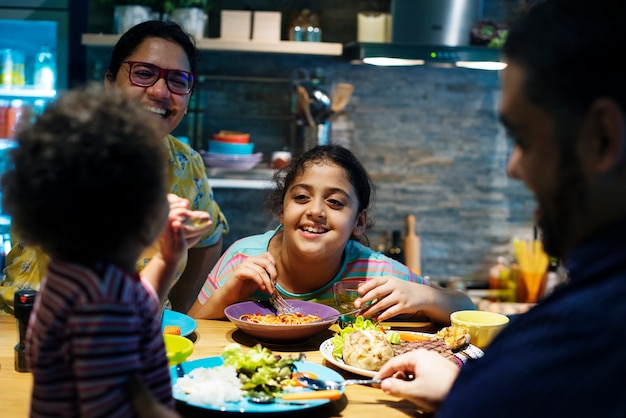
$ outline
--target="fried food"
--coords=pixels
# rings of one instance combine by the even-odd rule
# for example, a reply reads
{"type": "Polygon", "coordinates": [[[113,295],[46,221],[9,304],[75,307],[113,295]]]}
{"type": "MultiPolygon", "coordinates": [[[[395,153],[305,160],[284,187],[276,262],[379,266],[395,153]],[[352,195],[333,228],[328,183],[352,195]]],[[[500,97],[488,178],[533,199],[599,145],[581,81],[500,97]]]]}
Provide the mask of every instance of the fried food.
{"type": "Polygon", "coordinates": [[[179,326],[173,325],[167,325],[164,327],[163,334],[181,335],[181,331],[179,326]]]}
{"type": "Polygon", "coordinates": [[[452,351],[457,351],[468,345],[470,342],[470,336],[469,332],[465,327],[457,326],[451,326],[443,328],[434,335],[435,339],[436,338],[442,339],[446,344],[452,351]]]}

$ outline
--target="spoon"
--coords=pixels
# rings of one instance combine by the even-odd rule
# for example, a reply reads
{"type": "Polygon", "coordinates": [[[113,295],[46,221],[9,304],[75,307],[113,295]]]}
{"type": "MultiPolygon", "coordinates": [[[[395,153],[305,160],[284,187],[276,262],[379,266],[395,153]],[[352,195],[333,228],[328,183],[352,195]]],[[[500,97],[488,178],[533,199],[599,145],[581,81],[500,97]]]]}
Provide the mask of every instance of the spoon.
{"type": "Polygon", "coordinates": [[[347,385],[356,384],[373,386],[378,387],[383,380],[378,379],[350,379],[339,382],[328,380],[315,379],[307,377],[299,374],[296,378],[298,381],[307,387],[316,390],[339,390],[347,385]]]}
{"type": "Polygon", "coordinates": [[[306,406],[310,404],[302,402],[282,401],[279,397],[278,399],[270,395],[264,394],[260,394],[247,398],[250,402],[258,404],[270,404],[277,403],[289,405],[306,406]]]}

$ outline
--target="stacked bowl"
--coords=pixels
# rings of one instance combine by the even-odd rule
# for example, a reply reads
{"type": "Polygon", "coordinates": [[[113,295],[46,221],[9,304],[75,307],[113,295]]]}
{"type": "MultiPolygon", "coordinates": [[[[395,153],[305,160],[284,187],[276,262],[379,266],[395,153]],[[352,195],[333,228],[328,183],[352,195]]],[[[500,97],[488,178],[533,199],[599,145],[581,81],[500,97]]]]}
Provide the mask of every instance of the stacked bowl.
{"type": "Polygon", "coordinates": [[[237,170],[249,170],[261,162],[263,154],[259,152],[254,154],[254,143],[249,142],[249,134],[247,133],[232,131],[221,131],[213,136],[213,140],[209,141],[208,153],[203,154],[205,162],[208,166],[222,168],[237,170]]]}

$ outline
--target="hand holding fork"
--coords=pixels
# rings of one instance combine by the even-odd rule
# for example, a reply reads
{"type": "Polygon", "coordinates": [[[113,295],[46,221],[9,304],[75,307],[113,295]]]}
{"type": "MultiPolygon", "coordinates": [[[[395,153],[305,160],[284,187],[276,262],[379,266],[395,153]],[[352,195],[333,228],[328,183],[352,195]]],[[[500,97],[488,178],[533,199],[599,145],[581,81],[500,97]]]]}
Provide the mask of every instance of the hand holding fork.
{"type": "Polygon", "coordinates": [[[282,295],[278,290],[275,284],[274,292],[270,296],[270,301],[271,305],[275,308],[278,314],[288,314],[299,313],[299,310],[284,299],[282,295]]]}

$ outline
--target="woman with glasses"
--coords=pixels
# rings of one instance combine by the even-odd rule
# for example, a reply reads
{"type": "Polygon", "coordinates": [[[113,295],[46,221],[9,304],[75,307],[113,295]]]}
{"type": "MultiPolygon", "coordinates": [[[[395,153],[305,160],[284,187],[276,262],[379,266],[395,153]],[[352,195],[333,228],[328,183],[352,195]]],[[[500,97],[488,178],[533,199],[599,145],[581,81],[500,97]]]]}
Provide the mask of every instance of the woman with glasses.
{"type": "MultiPolygon", "coordinates": [[[[169,293],[169,301],[173,309],[186,313],[194,301],[211,269],[221,254],[222,246],[222,234],[228,231],[227,220],[214,200],[212,190],[209,186],[202,157],[194,150],[171,135],[186,113],[194,86],[197,55],[197,50],[190,36],[183,31],[180,26],[172,22],[148,21],[135,26],[122,35],[115,46],[104,79],[105,89],[116,89],[139,102],[151,114],[144,122],[151,125],[159,132],[154,141],[162,141],[168,152],[169,192],[189,201],[189,210],[208,212],[212,222],[211,228],[198,228],[202,235],[176,268],[175,283],[169,293]]],[[[26,247],[18,240],[14,240],[15,245],[7,257],[6,279],[0,289],[6,308],[10,313],[14,291],[21,287],[38,287],[48,261],[47,256],[37,249],[26,247]]],[[[159,252],[158,243],[142,254],[137,266],[141,269],[159,252]]],[[[165,267],[153,262],[148,268],[150,275],[165,267]]],[[[133,202],[110,202],[114,204],[133,204],[133,202]]]]}
{"type": "MultiPolygon", "coordinates": [[[[180,26],[172,22],[148,21],[135,26],[125,33],[115,45],[105,77],[105,87],[119,89],[129,96],[136,99],[155,116],[146,121],[158,128],[162,139],[169,152],[170,192],[189,200],[193,209],[207,211],[211,216],[213,227],[194,248],[189,249],[187,263],[180,279],[171,290],[169,297],[174,309],[183,312],[187,312],[211,269],[221,254],[222,246],[222,234],[229,230],[226,219],[215,201],[208,182],[202,157],[192,148],[176,139],[171,133],[180,123],[187,111],[194,84],[198,52],[191,37],[182,30],[180,26]]],[[[144,263],[152,256],[147,254],[144,263]]]]}

